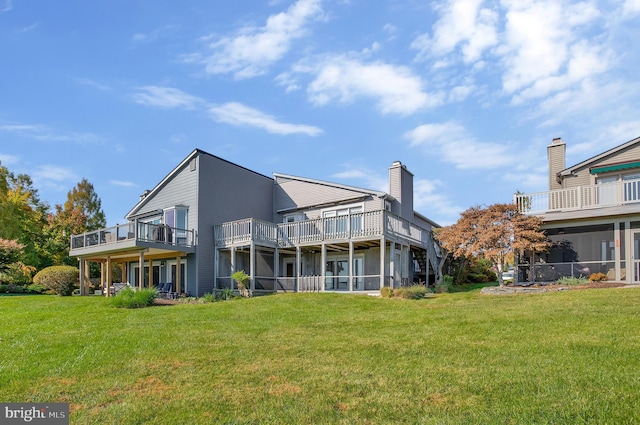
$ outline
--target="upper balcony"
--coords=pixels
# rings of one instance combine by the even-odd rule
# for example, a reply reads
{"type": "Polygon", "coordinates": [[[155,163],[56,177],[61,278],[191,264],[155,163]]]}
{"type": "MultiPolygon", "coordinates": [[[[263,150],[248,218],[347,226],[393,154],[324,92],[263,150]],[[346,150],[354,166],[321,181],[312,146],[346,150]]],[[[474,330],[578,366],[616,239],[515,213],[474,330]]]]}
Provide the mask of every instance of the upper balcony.
{"type": "Polygon", "coordinates": [[[147,223],[135,221],[129,223],[71,236],[70,255],[75,256],[149,248],[166,251],[195,252],[195,246],[194,231],[176,228],[160,224],[147,223]]]}
{"type": "Polygon", "coordinates": [[[364,240],[384,237],[396,239],[403,239],[410,243],[425,246],[430,242],[431,232],[386,210],[375,211],[334,217],[329,217],[278,224],[250,218],[214,226],[215,242],[218,247],[237,245],[252,242],[281,247],[292,247],[300,245],[311,245],[319,243],[343,243],[352,240],[364,240]]]}
{"type": "Polygon", "coordinates": [[[640,179],[634,180],[619,180],[615,182],[553,190],[529,194],[520,194],[514,195],[514,201],[518,207],[519,211],[528,214],[542,215],[557,212],[572,212],[588,210],[592,214],[594,209],[608,209],[623,212],[619,207],[625,207],[632,204],[640,204],[640,179]]]}

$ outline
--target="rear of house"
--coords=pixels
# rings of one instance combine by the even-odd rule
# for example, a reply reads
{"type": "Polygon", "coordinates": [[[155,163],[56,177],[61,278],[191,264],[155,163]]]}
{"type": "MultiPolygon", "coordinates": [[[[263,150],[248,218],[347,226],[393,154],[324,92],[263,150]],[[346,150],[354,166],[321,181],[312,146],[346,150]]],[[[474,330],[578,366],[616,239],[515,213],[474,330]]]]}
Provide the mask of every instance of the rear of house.
{"type": "Polygon", "coordinates": [[[104,266],[102,278],[106,294],[111,294],[114,282],[141,288],[170,283],[173,291],[194,296],[225,288],[236,288],[230,276],[234,271],[245,270],[251,278],[251,289],[255,291],[377,291],[383,285],[397,286],[414,282],[426,282],[436,269],[438,260],[430,229],[437,225],[413,210],[413,175],[398,161],[389,169],[390,193],[276,173],[271,178],[196,149],[150,191],[146,192],[127,215],[127,224],[71,237],[71,253],[80,259],[83,292],[87,292],[89,263],[98,262],[104,266]],[[118,276],[112,276],[113,264],[120,264],[118,276]],[[100,237],[109,234],[120,235],[114,238],[100,237]]]}
{"type": "Polygon", "coordinates": [[[538,282],[553,281],[563,276],[586,277],[594,273],[603,273],[609,280],[640,284],[640,138],[636,138],[570,167],[565,165],[566,143],[558,138],[548,145],[549,191],[537,193],[516,195],[515,200],[521,211],[543,217],[543,227],[552,243],[551,249],[546,253],[521,257],[518,276],[520,282],[538,282]]]}

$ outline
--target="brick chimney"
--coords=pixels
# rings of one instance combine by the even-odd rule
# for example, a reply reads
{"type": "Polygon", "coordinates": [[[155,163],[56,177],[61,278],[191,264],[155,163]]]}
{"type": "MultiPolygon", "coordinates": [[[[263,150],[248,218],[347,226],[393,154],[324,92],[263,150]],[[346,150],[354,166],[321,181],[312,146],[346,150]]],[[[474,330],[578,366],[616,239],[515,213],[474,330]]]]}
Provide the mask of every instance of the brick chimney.
{"type": "Polygon", "coordinates": [[[413,174],[399,161],[395,161],[389,169],[389,194],[397,200],[399,209],[394,208],[394,211],[402,217],[406,219],[412,220],[414,215],[413,196],[413,174]]]}
{"type": "Polygon", "coordinates": [[[565,162],[566,150],[566,143],[560,138],[554,138],[547,149],[548,158],[549,180],[549,190],[561,189],[563,187],[561,182],[558,182],[558,173],[566,168],[565,162]]]}

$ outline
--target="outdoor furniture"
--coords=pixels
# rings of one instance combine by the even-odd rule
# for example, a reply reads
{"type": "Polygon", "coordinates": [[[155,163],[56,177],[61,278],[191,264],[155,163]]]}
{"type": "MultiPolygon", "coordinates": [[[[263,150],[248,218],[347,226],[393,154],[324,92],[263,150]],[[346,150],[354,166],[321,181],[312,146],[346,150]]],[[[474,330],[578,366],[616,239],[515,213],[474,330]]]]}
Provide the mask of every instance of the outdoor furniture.
{"type": "Polygon", "coordinates": [[[166,285],[165,290],[166,288],[166,297],[169,299],[177,299],[179,294],[178,293],[173,291],[173,285],[171,282],[167,282],[166,285]]]}
{"type": "Polygon", "coordinates": [[[167,287],[168,283],[159,283],[156,289],[157,289],[158,298],[165,298],[167,295],[167,287]]]}

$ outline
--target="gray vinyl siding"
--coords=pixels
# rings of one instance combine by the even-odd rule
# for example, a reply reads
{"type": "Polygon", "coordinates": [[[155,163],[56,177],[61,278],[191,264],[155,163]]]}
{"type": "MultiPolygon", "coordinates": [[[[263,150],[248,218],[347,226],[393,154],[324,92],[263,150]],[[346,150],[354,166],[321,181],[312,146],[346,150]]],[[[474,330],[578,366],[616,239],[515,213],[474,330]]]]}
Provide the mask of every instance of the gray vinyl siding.
{"type": "Polygon", "coordinates": [[[197,222],[197,199],[196,195],[197,179],[197,173],[190,170],[188,164],[180,170],[157,191],[153,195],[149,195],[144,204],[138,212],[139,214],[149,212],[156,210],[162,210],[173,207],[177,205],[183,205],[189,207],[188,218],[188,226],[194,229],[197,222]]]}
{"type": "MultiPolygon", "coordinates": [[[[190,230],[196,230],[196,245],[198,242],[198,234],[197,230],[198,216],[197,189],[197,180],[198,176],[197,171],[191,171],[188,163],[180,169],[175,171],[173,177],[165,182],[163,187],[156,191],[145,199],[137,214],[167,209],[180,205],[188,207],[187,225],[190,230]]],[[[196,256],[190,255],[185,257],[187,273],[185,284],[192,296],[196,286],[196,277],[195,268],[196,256]]]]}
{"type": "Polygon", "coordinates": [[[338,187],[311,182],[289,179],[277,178],[274,195],[275,199],[275,210],[291,210],[307,208],[312,209],[314,206],[335,204],[349,201],[358,202],[356,198],[364,198],[368,194],[338,187]]]}
{"type": "Polygon", "coordinates": [[[197,273],[199,282],[198,295],[213,291],[214,279],[214,242],[213,225],[248,218],[252,218],[271,221],[273,214],[273,179],[208,154],[203,152],[198,155],[199,189],[198,198],[199,202],[198,249],[197,253],[198,259],[197,273]]]}

